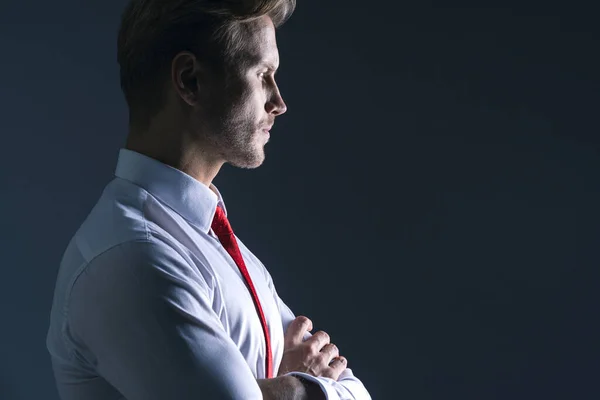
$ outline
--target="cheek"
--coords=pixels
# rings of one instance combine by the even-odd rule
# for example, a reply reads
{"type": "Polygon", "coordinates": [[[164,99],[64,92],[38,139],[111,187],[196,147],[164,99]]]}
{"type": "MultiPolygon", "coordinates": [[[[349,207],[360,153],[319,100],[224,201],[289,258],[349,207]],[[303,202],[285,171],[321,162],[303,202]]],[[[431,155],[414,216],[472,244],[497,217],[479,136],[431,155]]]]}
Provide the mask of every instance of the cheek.
{"type": "Polygon", "coordinates": [[[253,82],[249,80],[240,85],[239,89],[233,98],[230,98],[229,108],[230,106],[232,120],[236,121],[240,124],[255,124],[264,118],[265,111],[265,92],[260,82],[253,82]]]}
{"type": "Polygon", "coordinates": [[[257,113],[262,117],[266,112],[265,107],[265,105],[267,101],[267,96],[265,90],[261,87],[259,91],[258,89],[254,94],[253,99],[253,103],[257,113]]]}
{"type": "Polygon", "coordinates": [[[264,111],[264,107],[265,101],[263,92],[260,90],[255,90],[248,93],[245,97],[242,103],[244,111],[245,116],[250,119],[259,120],[263,117],[264,111]]]}

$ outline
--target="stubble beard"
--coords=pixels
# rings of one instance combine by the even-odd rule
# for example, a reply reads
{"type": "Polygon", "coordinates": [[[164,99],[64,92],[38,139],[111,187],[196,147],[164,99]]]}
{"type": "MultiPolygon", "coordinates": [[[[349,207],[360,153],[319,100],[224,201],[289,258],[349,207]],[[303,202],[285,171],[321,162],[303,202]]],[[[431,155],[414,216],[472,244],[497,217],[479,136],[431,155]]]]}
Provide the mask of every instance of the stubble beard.
{"type": "Polygon", "coordinates": [[[219,155],[226,163],[239,168],[250,169],[259,167],[263,162],[265,158],[264,146],[266,141],[256,120],[256,116],[249,105],[252,104],[252,96],[243,83],[237,83],[237,80],[232,80],[233,83],[226,85],[223,98],[213,103],[214,108],[210,110],[209,114],[212,118],[213,129],[210,129],[211,135],[210,141],[219,155]]]}
{"type": "Polygon", "coordinates": [[[217,134],[214,141],[221,155],[227,163],[235,167],[246,169],[251,169],[259,167],[264,161],[265,157],[264,144],[265,144],[258,127],[255,123],[249,121],[239,122],[230,121],[221,127],[221,132],[217,134]]]}

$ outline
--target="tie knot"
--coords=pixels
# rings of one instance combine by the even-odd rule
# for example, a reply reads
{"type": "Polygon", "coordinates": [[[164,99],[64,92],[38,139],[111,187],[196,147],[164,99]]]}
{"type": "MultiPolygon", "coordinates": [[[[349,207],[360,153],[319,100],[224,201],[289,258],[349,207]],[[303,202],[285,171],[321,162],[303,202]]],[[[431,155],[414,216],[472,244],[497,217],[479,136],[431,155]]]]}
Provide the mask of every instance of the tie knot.
{"type": "Polygon", "coordinates": [[[213,230],[218,237],[225,235],[232,235],[233,231],[222,207],[217,206],[215,214],[211,226],[213,230]]]}

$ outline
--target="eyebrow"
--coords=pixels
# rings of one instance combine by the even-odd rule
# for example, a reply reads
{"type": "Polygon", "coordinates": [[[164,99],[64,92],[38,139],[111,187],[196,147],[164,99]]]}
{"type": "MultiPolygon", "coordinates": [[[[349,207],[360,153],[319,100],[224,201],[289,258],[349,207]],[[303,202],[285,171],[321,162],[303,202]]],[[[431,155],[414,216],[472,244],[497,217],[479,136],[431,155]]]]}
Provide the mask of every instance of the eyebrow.
{"type": "Polygon", "coordinates": [[[275,63],[274,63],[270,61],[263,61],[259,64],[262,66],[263,66],[267,67],[275,72],[278,70],[279,66],[276,66],[275,63]]]}

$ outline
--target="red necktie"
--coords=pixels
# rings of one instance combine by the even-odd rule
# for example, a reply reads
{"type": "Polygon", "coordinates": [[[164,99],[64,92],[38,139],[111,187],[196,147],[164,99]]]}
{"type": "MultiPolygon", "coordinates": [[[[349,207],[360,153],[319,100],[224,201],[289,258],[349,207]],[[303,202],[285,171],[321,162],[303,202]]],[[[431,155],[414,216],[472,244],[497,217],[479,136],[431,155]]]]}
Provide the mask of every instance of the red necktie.
{"type": "Polygon", "coordinates": [[[273,378],[272,354],[271,350],[270,337],[266,320],[256,291],[240,251],[232,229],[222,208],[218,206],[212,224],[212,228],[223,246],[234,260],[243,276],[254,301],[262,326],[265,335],[267,356],[266,361],[267,378],[273,378]]]}

